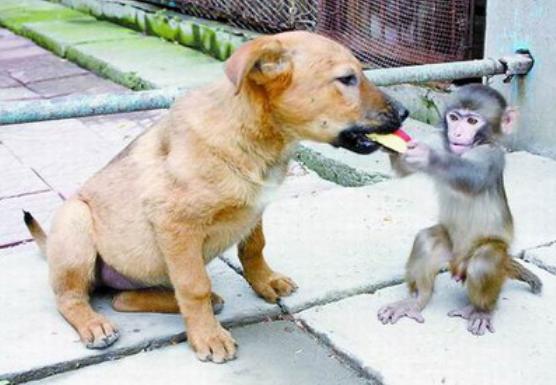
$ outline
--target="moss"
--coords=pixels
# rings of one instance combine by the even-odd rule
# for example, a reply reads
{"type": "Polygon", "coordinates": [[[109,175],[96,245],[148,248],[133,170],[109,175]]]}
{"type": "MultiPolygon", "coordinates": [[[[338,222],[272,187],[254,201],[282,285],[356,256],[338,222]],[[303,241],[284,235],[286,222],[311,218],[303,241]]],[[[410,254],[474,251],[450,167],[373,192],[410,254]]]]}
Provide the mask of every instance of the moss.
{"type": "Polygon", "coordinates": [[[374,184],[389,179],[389,177],[378,173],[372,174],[361,172],[343,163],[332,160],[315,151],[300,145],[296,150],[295,158],[300,162],[317,173],[322,178],[347,187],[357,187],[374,184]]]}

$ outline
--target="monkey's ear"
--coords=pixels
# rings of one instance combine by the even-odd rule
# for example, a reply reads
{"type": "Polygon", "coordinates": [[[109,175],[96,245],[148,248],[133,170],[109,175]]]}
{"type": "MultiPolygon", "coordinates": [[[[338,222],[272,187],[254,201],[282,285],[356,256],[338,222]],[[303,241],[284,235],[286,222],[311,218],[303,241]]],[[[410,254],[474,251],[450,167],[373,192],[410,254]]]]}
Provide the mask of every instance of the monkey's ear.
{"type": "Polygon", "coordinates": [[[236,94],[240,92],[247,80],[251,80],[257,84],[264,85],[276,79],[282,75],[290,75],[292,67],[290,58],[286,53],[279,41],[271,37],[260,37],[245,44],[238,48],[226,63],[225,72],[228,78],[234,85],[236,89],[236,94]]]}
{"type": "Polygon", "coordinates": [[[507,135],[513,132],[519,115],[517,108],[513,106],[508,106],[504,111],[501,118],[501,130],[503,134],[507,135]]]}

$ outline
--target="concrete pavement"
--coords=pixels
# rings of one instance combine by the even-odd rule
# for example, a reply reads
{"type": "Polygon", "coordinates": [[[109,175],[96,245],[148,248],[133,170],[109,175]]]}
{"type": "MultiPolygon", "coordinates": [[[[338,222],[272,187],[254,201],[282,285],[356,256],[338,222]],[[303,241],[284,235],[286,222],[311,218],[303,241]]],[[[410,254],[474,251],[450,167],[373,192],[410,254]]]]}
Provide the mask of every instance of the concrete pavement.
{"type": "MultiPolygon", "coordinates": [[[[343,154],[323,145],[310,147],[326,157],[366,175],[383,175],[368,185],[351,189],[322,179],[302,165],[295,162],[276,202],[269,206],[264,218],[267,241],[265,253],[272,267],[295,278],[301,289],[277,305],[270,305],[255,296],[241,276],[234,249],[208,266],[215,290],[227,301],[220,316],[240,343],[238,360],[220,366],[198,362],[184,343],[183,324],[178,315],[116,313],[109,307],[109,292],[94,296],[94,306],[117,322],[122,331],[122,338],[106,351],[88,351],[77,340],[77,336],[56,311],[48,282],[47,268],[21,222],[21,208],[31,210],[46,227],[54,209],[133,138],[154,122],[164,111],[147,112],[0,127],[0,164],[3,176],[0,189],[0,378],[14,383],[36,380],[43,383],[171,383],[194,382],[198,384],[447,384],[548,384],[556,377],[555,322],[556,254],[556,161],[522,152],[508,154],[506,185],[516,224],[515,253],[530,262],[529,267],[541,277],[546,287],[541,296],[529,294],[523,284],[513,282],[506,284],[495,320],[496,334],[477,338],[466,332],[463,320],[446,318],[446,312],[464,301],[464,290],[445,275],[439,276],[436,295],[424,314],[426,322],[422,325],[404,319],[394,326],[385,326],[376,321],[376,309],[385,302],[405,296],[405,288],[401,283],[404,263],[416,231],[435,222],[436,202],[430,181],[420,175],[394,180],[383,153],[365,157],[343,154]]],[[[96,77],[90,82],[92,74],[0,29],[0,95],[6,100],[59,97],[76,92],[100,92],[93,83],[102,83],[112,92],[122,92],[124,88],[96,77]]],[[[410,122],[408,130],[415,137],[426,137],[434,130],[410,122]]]]}

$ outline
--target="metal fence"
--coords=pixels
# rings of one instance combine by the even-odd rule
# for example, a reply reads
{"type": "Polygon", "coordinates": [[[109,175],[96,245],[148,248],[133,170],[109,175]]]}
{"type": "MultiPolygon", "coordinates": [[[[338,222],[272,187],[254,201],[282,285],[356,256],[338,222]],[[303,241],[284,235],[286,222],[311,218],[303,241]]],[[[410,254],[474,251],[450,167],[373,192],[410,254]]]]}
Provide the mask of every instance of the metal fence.
{"type": "Polygon", "coordinates": [[[299,29],[311,30],[330,37],[349,47],[361,61],[372,67],[388,67],[462,60],[470,57],[472,46],[474,0],[260,0],[146,0],[150,2],[178,8],[181,12],[195,16],[225,22],[237,27],[263,32],[275,32],[299,29]]]}

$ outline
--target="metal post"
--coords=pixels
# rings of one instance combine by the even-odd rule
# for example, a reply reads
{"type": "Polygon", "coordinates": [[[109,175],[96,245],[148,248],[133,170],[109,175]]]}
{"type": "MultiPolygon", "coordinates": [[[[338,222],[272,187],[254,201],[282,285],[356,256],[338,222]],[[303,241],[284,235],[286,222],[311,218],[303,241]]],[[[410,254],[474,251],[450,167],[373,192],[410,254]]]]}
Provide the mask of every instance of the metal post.
{"type": "MultiPolygon", "coordinates": [[[[0,103],[0,125],[30,122],[37,121],[110,114],[164,108],[168,108],[176,97],[185,90],[176,88],[154,90],[120,94],[102,94],[91,96],[73,96],[61,101],[39,101],[0,103]]],[[[526,51],[498,59],[488,59],[382,69],[371,70],[365,71],[365,75],[378,86],[385,86],[404,83],[420,83],[432,81],[444,81],[504,74],[509,79],[515,75],[524,75],[530,70],[533,64],[533,59],[526,51]]]]}

